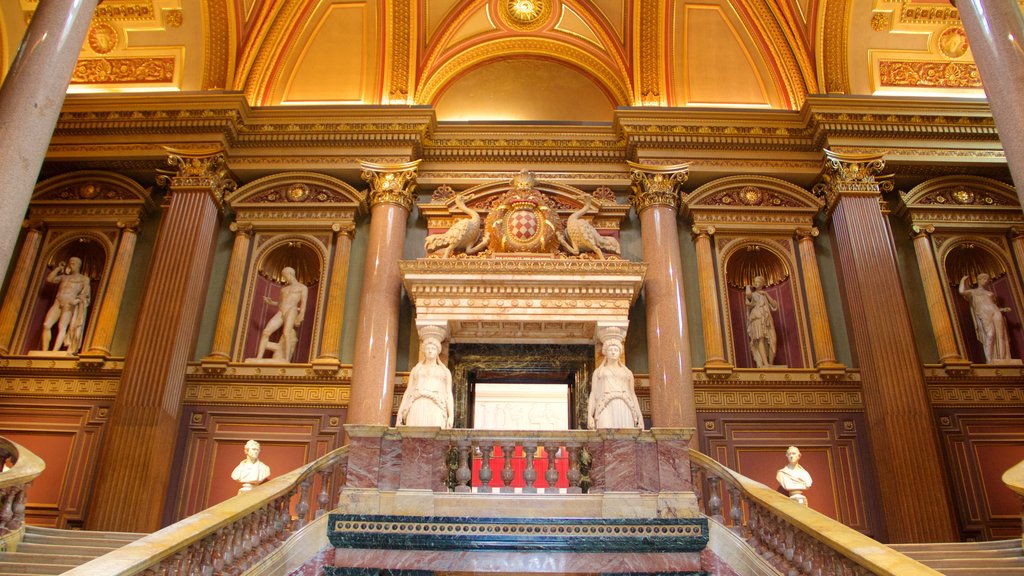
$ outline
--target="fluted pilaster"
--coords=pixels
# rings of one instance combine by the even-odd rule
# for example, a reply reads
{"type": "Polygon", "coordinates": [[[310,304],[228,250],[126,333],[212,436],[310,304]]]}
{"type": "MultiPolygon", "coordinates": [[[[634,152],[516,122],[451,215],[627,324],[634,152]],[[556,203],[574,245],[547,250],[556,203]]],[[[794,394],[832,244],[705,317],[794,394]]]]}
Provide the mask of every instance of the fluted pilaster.
{"type": "Polygon", "coordinates": [[[947,368],[959,373],[969,368],[970,362],[963,357],[958,349],[949,308],[937,264],[930,236],[934,231],[934,226],[913,226],[913,242],[924,289],[927,306],[940,360],[947,368]]]}
{"type": "Polygon", "coordinates": [[[20,312],[25,301],[32,272],[42,240],[42,224],[25,222],[27,230],[23,244],[4,297],[2,307],[0,307],[0,354],[9,354],[14,330],[20,312]]]}
{"type": "Polygon", "coordinates": [[[385,425],[390,423],[393,403],[394,378],[397,367],[397,348],[401,279],[398,263],[401,258],[409,212],[412,205],[418,161],[392,165],[363,163],[363,178],[370,183],[369,197],[371,218],[368,239],[368,250],[363,276],[363,285],[360,300],[350,399],[346,421],[351,424],[385,425]]]}
{"type": "Polygon", "coordinates": [[[203,360],[204,368],[224,368],[230,362],[232,344],[238,323],[239,309],[245,277],[246,264],[248,257],[252,231],[252,224],[231,223],[231,229],[235,234],[232,252],[218,315],[211,352],[203,360]]]}
{"type": "Polygon", "coordinates": [[[717,289],[716,277],[711,237],[716,231],[713,226],[693,226],[696,249],[704,341],[706,357],[705,370],[709,376],[725,376],[732,372],[732,367],[726,360],[721,305],[717,289]]]}
{"type": "Polygon", "coordinates": [[[99,460],[97,484],[92,496],[86,525],[90,529],[147,532],[160,528],[170,475],[187,363],[193,352],[208,283],[223,191],[233,184],[223,171],[224,155],[212,152],[205,154],[170,154],[169,163],[178,169],[173,177],[162,179],[169,183],[169,197],[159,229],[141,306],[99,460]]]}
{"type": "Polygon", "coordinates": [[[812,228],[796,230],[802,273],[802,279],[807,302],[815,360],[815,365],[819,370],[828,371],[844,370],[843,366],[836,362],[833,340],[828,318],[828,314],[814,247],[814,238],[818,236],[818,229],[812,228]]]}
{"type": "Polygon", "coordinates": [[[139,221],[118,223],[122,230],[112,269],[110,273],[95,329],[93,332],[91,342],[87,351],[80,355],[80,362],[87,363],[93,362],[100,363],[112,354],[110,348],[116,327],[125,287],[130,271],[138,234],[139,221]]]}
{"type": "Polygon", "coordinates": [[[314,367],[320,370],[334,370],[340,366],[341,335],[344,321],[344,309],[347,293],[348,275],[351,245],[355,229],[334,224],[334,253],[330,283],[321,340],[319,357],[313,362],[314,367]]]}
{"type": "Polygon", "coordinates": [[[633,185],[630,200],[640,217],[643,255],[648,267],[644,285],[644,295],[646,306],[648,356],[652,406],[652,425],[659,427],[696,427],[696,411],[688,328],[683,288],[677,217],[679,198],[678,186],[687,179],[688,164],[669,166],[652,166],[630,163],[633,185]]]}
{"type": "Polygon", "coordinates": [[[888,539],[893,542],[936,542],[956,539],[956,531],[932,413],[925,390],[922,366],[915,347],[909,312],[898,272],[891,229],[880,207],[880,193],[885,183],[876,176],[885,165],[881,155],[842,155],[828,151],[823,179],[818,189],[825,194],[829,204],[836,260],[853,340],[861,367],[864,404],[881,499],[879,509],[884,517],[888,539]]]}

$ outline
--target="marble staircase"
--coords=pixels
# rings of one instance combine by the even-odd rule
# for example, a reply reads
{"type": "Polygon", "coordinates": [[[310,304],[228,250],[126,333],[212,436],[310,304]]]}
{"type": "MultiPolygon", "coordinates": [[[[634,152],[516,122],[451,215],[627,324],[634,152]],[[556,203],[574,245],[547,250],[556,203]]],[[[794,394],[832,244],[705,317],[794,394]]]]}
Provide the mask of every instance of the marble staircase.
{"type": "Polygon", "coordinates": [[[67,530],[28,526],[25,531],[24,539],[18,544],[15,552],[0,552],[0,576],[29,576],[61,574],[71,569],[119,548],[145,535],[143,534],[67,530]]]}
{"type": "Polygon", "coordinates": [[[1021,539],[996,541],[919,544],[894,544],[889,546],[947,576],[1024,576],[1024,556],[1021,539]]]}

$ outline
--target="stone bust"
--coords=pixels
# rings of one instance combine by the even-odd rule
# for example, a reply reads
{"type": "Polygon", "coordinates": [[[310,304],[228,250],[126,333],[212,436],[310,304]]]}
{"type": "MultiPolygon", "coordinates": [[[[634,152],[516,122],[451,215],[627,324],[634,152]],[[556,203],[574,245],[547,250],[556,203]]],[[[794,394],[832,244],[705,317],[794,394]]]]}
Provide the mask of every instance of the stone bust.
{"type": "Polygon", "coordinates": [[[234,481],[243,483],[238,492],[240,494],[248,491],[265,481],[270,475],[270,468],[264,463],[259,460],[259,456],[261,448],[260,443],[254,440],[248,440],[243,449],[246,456],[235,468],[231,473],[231,477],[234,481]]]}
{"type": "Polygon", "coordinates": [[[777,471],[776,479],[780,485],[788,494],[790,498],[799,503],[806,505],[807,501],[806,497],[803,495],[803,491],[811,487],[812,483],[812,479],[810,475],[799,463],[801,456],[800,450],[796,446],[791,446],[786,450],[787,465],[777,471]]]}

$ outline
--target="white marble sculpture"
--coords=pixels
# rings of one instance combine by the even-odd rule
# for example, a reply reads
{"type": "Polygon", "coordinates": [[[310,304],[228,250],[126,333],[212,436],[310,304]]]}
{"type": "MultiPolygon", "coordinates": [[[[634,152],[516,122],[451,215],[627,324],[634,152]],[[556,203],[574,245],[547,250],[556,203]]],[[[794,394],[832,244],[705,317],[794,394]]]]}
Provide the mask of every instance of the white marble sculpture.
{"type": "Polygon", "coordinates": [[[1004,363],[1016,363],[1011,356],[1007,325],[1004,313],[1009,312],[1010,308],[998,306],[996,294],[988,288],[991,279],[988,274],[982,273],[977,276],[977,287],[969,288],[967,275],[961,278],[959,286],[959,293],[969,302],[977,338],[982,344],[987,363],[993,364],[1004,363]]]}
{"type": "Polygon", "coordinates": [[[810,475],[799,463],[801,456],[800,450],[796,446],[791,446],[786,450],[787,465],[777,471],[776,478],[781,487],[786,491],[791,499],[803,505],[807,505],[807,498],[803,495],[803,491],[811,487],[812,483],[812,479],[810,475]]]}
{"type": "Polygon", "coordinates": [[[57,352],[64,346],[69,354],[77,353],[81,347],[87,313],[91,298],[90,278],[80,272],[82,260],[72,256],[67,263],[61,261],[46,277],[47,282],[58,284],[57,295],[52,305],[47,312],[43,322],[42,350],[57,352]],[[57,325],[58,331],[51,350],[50,346],[52,326],[57,325]]]}
{"type": "Polygon", "coordinates": [[[240,494],[249,491],[255,486],[265,481],[270,475],[270,468],[264,463],[259,460],[259,456],[261,448],[260,443],[254,440],[248,440],[243,449],[246,456],[235,468],[231,474],[231,479],[242,484],[238,492],[240,494]]]}
{"type": "Polygon", "coordinates": [[[262,361],[267,349],[273,351],[271,360],[281,362],[292,362],[298,340],[297,329],[301,324],[306,308],[308,296],[308,288],[296,279],[294,268],[286,267],[280,271],[285,280],[285,284],[280,291],[278,302],[264,295],[264,301],[269,305],[278,305],[278,310],[267,323],[262,332],[256,356],[249,361],[262,361]],[[277,342],[270,342],[270,336],[281,328],[281,335],[277,342]]]}
{"type": "Polygon", "coordinates": [[[604,357],[602,364],[594,371],[588,405],[588,425],[589,429],[614,428],[643,428],[644,424],[638,400],[635,393],[633,373],[621,362],[622,340],[618,338],[609,338],[604,341],[602,350],[604,357]]]}
{"type": "Polygon", "coordinates": [[[452,376],[450,370],[440,362],[441,341],[437,336],[425,335],[422,341],[423,359],[414,366],[410,373],[408,385],[400,404],[397,421],[397,426],[416,426],[452,428],[454,423],[454,400],[452,388],[452,376]]]}
{"type": "Polygon", "coordinates": [[[620,254],[620,246],[618,240],[613,237],[600,235],[591,223],[583,218],[590,211],[593,205],[593,196],[589,194],[583,194],[583,206],[569,216],[566,222],[564,235],[558,235],[559,242],[565,250],[574,255],[579,255],[585,252],[593,252],[598,259],[604,259],[604,252],[615,254],[620,254]]]}
{"type": "Polygon", "coordinates": [[[772,312],[778,310],[778,303],[764,290],[765,280],[763,276],[756,276],[753,280],[753,286],[749,285],[745,286],[745,302],[747,309],[747,333],[751,351],[756,367],[761,368],[771,367],[774,363],[777,345],[777,336],[772,317],[772,312]]]}

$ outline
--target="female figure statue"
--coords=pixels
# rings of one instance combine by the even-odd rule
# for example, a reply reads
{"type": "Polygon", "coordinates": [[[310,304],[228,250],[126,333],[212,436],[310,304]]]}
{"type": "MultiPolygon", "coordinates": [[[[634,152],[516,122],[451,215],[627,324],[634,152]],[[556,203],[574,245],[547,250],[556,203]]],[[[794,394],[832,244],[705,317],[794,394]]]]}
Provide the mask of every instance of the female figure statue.
{"type": "Polygon", "coordinates": [[[454,401],[452,389],[452,378],[450,370],[438,360],[442,344],[436,337],[428,336],[423,339],[423,360],[416,364],[410,373],[409,384],[404,394],[399,408],[397,422],[397,426],[420,426],[450,428],[454,425],[454,401]]]}
{"type": "Polygon", "coordinates": [[[967,282],[967,275],[961,278],[959,286],[959,293],[969,302],[978,340],[982,343],[987,363],[1005,363],[1011,359],[1005,312],[1009,312],[1010,308],[998,306],[995,293],[987,287],[990,282],[989,274],[982,273],[977,276],[977,288],[969,288],[967,282]]]}
{"type": "Polygon", "coordinates": [[[771,313],[778,309],[778,304],[772,297],[763,290],[766,281],[763,276],[757,275],[753,280],[753,290],[750,284],[745,287],[745,302],[747,309],[747,330],[750,348],[756,367],[761,368],[769,367],[773,365],[776,352],[777,337],[771,313]]]}
{"type": "Polygon", "coordinates": [[[614,428],[644,428],[643,418],[634,388],[634,375],[621,361],[622,344],[621,340],[610,338],[603,345],[604,362],[593,373],[591,392],[588,401],[588,425],[589,429],[614,428]]]}

